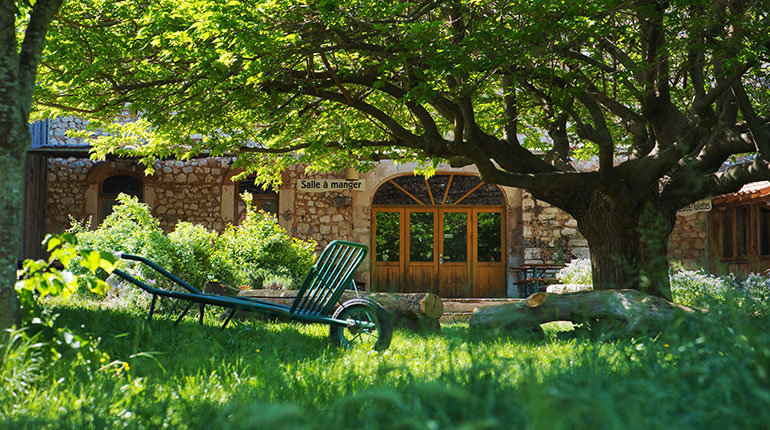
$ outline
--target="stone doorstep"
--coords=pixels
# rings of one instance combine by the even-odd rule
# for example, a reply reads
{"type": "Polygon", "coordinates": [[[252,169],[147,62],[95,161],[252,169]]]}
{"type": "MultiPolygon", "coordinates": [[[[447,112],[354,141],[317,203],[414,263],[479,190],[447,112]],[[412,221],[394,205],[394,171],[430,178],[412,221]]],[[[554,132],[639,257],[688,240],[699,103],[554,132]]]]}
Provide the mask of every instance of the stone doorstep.
{"type": "Polygon", "coordinates": [[[439,323],[445,323],[468,322],[475,308],[480,307],[492,306],[506,303],[519,302],[525,299],[515,298],[446,298],[441,300],[444,307],[444,313],[439,319],[439,323]]]}

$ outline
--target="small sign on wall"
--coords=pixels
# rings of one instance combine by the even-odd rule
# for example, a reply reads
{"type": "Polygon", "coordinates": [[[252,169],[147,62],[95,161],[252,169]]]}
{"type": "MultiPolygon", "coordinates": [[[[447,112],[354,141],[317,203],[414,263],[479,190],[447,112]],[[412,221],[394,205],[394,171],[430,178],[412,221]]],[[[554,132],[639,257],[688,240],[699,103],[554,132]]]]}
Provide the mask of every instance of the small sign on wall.
{"type": "Polygon", "coordinates": [[[677,213],[678,216],[687,216],[692,215],[699,212],[709,212],[712,208],[712,202],[710,198],[708,198],[690,204],[678,210],[677,213]]]}
{"type": "Polygon", "coordinates": [[[304,192],[325,192],[350,190],[355,191],[364,191],[365,187],[365,179],[355,179],[351,180],[345,179],[299,179],[297,182],[297,190],[304,192]]]}

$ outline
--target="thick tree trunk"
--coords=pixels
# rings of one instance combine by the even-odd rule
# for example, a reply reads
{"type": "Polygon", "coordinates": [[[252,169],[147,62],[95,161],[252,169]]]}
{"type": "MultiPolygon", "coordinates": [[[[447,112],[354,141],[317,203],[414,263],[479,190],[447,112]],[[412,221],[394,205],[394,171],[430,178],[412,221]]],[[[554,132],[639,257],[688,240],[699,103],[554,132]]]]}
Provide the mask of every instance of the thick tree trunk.
{"type": "Polygon", "coordinates": [[[0,217],[3,221],[3,225],[0,229],[0,331],[20,323],[14,288],[21,239],[22,213],[24,194],[25,153],[29,143],[29,133],[25,122],[21,122],[22,127],[12,123],[5,126],[0,133],[0,171],[4,177],[0,184],[0,217]]]}
{"type": "Polygon", "coordinates": [[[63,0],[37,0],[34,4],[25,29],[23,42],[19,45],[18,30],[23,20],[14,1],[0,1],[0,172],[3,176],[0,186],[0,218],[3,222],[0,232],[0,331],[20,322],[14,288],[17,264],[21,243],[22,214],[24,195],[24,182],[26,153],[31,142],[28,124],[36,75],[49,25],[63,0]]]}
{"type": "MultiPolygon", "coordinates": [[[[426,330],[434,331],[439,329],[438,320],[443,313],[443,305],[441,299],[433,293],[383,293],[360,291],[361,297],[369,298],[380,304],[387,311],[391,314],[395,326],[419,331],[426,330]]],[[[278,290],[261,289],[257,290],[243,290],[237,295],[288,305],[292,304],[297,294],[297,290],[278,290]]],[[[344,291],[342,301],[357,297],[354,291],[344,291]]]]}
{"type": "Polygon", "coordinates": [[[600,291],[565,294],[535,293],[525,301],[475,309],[470,321],[470,327],[487,330],[536,330],[540,324],[553,321],[569,321],[577,323],[598,320],[608,320],[622,324],[626,332],[630,334],[642,332],[661,331],[674,322],[676,318],[703,311],[675,304],[660,297],[647,295],[637,290],[606,290],[600,291]]]}
{"type": "Polygon", "coordinates": [[[592,265],[593,286],[595,290],[626,289],[634,289],[671,300],[668,272],[667,241],[675,222],[675,211],[659,208],[650,203],[645,203],[639,211],[619,210],[609,202],[603,201],[591,205],[590,210],[576,216],[579,230],[588,241],[592,265]]]}

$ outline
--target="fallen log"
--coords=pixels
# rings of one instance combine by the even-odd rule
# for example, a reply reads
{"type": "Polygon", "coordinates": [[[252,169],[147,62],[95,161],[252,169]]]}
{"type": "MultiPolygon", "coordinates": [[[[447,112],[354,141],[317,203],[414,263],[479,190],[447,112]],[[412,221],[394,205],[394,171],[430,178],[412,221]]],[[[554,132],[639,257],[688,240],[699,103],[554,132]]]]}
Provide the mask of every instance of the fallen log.
{"type": "MultiPolygon", "coordinates": [[[[436,331],[440,329],[439,318],[443,313],[443,304],[439,297],[431,293],[386,293],[359,291],[360,296],[371,299],[380,304],[384,309],[390,313],[393,320],[394,326],[417,331],[436,331]]],[[[256,290],[244,290],[239,292],[238,296],[250,297],[275,303],[291,305],[297,294],[298,290],[281,290],[260,289],[256,290]]],[[[357,297],[354,291],[344,291],[342,301],[348,300],[357,297]]]]}
{"type": "Polygon", "coordinates": [[[599,320],[616,322],[622,325],[625,331],[632,333],[655,331],[660,331],[681,316],[706,311],[676,304],[656,296],[651,296],[636,290],[602,290],[569,294],[536,293],[528,297],[525,301],[475,309],[470,320],[470,327],[485,330],[538,330],[539,324],[555,321],[569,321],[576,323],[599,320]]]}
{"type": "Polygon", "coordinates": [[[593,291],[593,285],[571,284],[553,284],[547,286],[546,291],[547,293],[565,294],[588,291],[593,291]]]}

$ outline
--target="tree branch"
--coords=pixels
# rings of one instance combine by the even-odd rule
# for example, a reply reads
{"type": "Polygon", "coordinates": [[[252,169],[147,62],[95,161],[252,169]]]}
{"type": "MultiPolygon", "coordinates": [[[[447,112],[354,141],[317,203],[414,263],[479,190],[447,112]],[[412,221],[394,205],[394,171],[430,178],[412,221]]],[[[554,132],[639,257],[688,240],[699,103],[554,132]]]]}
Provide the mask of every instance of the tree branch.
{"type": "Polygon", "coordinates": [[[517,134],[518,122],[518,108],[516,102],[516,92],[512,76],[508,73],[502,73],[502,88],[504,92],[503,99],[503,113],[506,119],[504,126],[504,134],[503,139],[511,144],[520,145],[517,134]]]}
{"type": "Polygon", "coordinates": [[[19,56],[19,81],[21,85],[21,90],[22,100],[25,100],[25,111],[28,116],[34,88],[37,69],[40,62],[47,32],[51,22],[55,14],[61,5],[62,0],[37,0],[34,5],[31,15],[29,23],[26,29],[19,56]]]}
{"type": "Polygon", "coordinates": [[[770,142],[768,142],[768,134],[763,131],[758,117],[750,100],[741,82],[737,81],[733,84],[732,89],[741,112],[747,124],[756,149],[764,160],[770,161],[770,142]]]}

